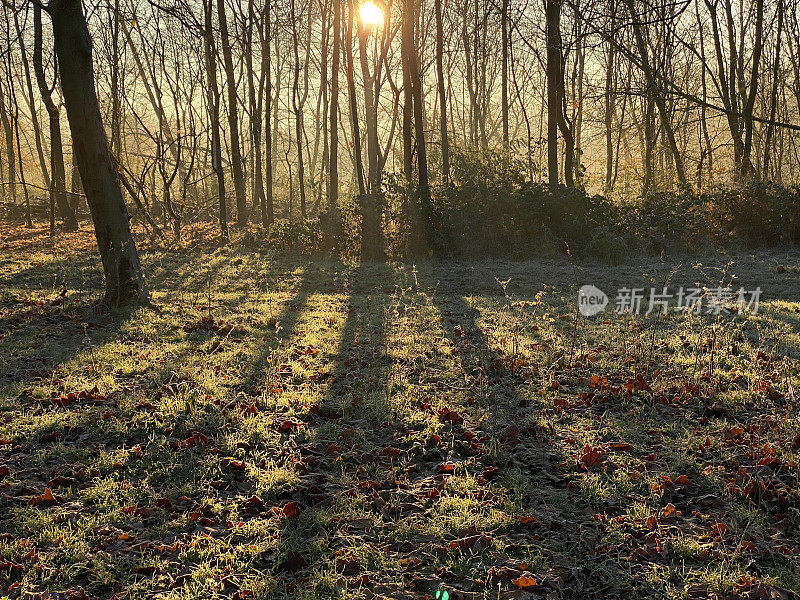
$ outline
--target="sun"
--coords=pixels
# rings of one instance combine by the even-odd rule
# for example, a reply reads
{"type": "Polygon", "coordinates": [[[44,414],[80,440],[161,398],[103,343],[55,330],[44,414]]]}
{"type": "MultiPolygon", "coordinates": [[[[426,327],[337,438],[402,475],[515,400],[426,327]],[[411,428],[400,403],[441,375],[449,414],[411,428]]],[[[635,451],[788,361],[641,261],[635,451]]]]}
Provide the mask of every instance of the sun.
{"type": "Polygon", "coordinates": [[[368,0],[360,6],[360,16],[362,21],[366,26],[379,27],[383,22],[384,15],[380,7],[373,2],[368,0]]]}

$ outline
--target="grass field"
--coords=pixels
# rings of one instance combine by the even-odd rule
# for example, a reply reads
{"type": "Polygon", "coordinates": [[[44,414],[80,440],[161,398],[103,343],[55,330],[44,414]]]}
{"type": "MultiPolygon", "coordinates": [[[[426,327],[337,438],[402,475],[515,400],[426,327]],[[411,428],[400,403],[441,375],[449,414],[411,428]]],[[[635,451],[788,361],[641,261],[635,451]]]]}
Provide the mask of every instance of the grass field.
{"type": "Polygon", "coordinates": [[[330,259],[287,259],[199,242],[181,251],[146,249],[141,253],[154,305],[128,312],[109,312],[95,305],[103,278],[88,230],[50,241],[45,231],[3,227],[0,236],[0,597],[23,598],[487,598],[789,598],[800,590],[800,252],[790,251],[680,258],[639,257],[617,267],[570,261],[350,265],[330,259]],[[612,293],[621,287],[716,286],[729,284],[764,290],[759,313],[642,317],[607,313],[590,319],[576,315],[575,294],[586,283],[612,293]]]}

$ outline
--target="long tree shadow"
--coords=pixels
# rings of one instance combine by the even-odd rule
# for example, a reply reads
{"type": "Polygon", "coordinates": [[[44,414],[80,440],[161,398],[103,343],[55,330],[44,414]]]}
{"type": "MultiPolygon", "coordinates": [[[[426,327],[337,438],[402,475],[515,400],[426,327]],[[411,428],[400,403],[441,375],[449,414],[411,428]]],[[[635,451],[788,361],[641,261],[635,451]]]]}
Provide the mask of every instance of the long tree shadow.
{"type": "MultiPolygon", "coordinates": [[[[575,487],[575,471],[564,463],[569,457],[548,430],[539,424],[540,416],[552,412],[542,401],[540,369],[560,369],[554,366],[529,364],[504,351],[488,334],[497,323],[482,323],[482,314],[478,307],[467,295],[470,291],[458,279],[458,273],[435,265],[425,265],[419,277],[423,286],[431,291],[428,297],[442,321],[442,326],[461,367],[448,388],[461,391],[463,400],[488,415],[486,433],[505,447],[508,456],[497,457],[501,470],[495,484],[502,497],[515,498],[515,510],[524,515],[532,515],[536,533],[524,533],[527,538],[537,540],[531,547],[540,558],[539,568],[547,568],[544,581],[557,588],[557,597],[608,597],[632,585],[630,570],[625,561],[611,560],[604,556],[593,563],[583,560],[587,552],[593,554],[602,543],[592,502],[575,487]],[[581,590],[604,590],[597,596],[581,590]]],[[[500,528],[499,533],[518,539],[518,527],[500,528]]],[[[506,302],[498,283],[498,291],[492,302],[506,302]]],[[[509,586],[511,581],[499,578],[494,581],[494,585],[509,586]]],[[[451,579],[448,584],[458,584],[451,579]]]]}
{"type": "MultiPolygon", "coordinates": [[[[285,354],[296,334],[297,323],[308,306],[309,299],[316,294],[325,294],[337,289],[343,279],[347,279],[350,269],[338,259],[311,263],[306,262],[304,266],[294,265],[298,269],[288,269],[295,272],[300,271],[299,280],[290,291],[285,293],[279,309],[266,315],[253,342],[253,348],[241,371],[240,377],[242,390],[251,395],[258,395],[264,392],[264,386],[271,375],[286,376],[280,373],[269,373],[280,367],[274,362],[286,357],[273,355],[283,349],[285,354]]],[[[275,277],[276,273],[272,273],[271,279],[275,277]]]]}

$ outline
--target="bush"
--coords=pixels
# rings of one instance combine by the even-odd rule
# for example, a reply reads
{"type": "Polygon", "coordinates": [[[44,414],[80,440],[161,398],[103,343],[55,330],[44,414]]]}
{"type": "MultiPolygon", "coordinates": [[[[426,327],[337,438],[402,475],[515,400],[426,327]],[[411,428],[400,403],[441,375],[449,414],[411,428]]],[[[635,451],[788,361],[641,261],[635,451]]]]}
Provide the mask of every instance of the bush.
{"type": "Polygon", "coordinates": [[[743,245],[747,247],[800,244],[800,190],[796,187],[784,187],[773,184],[754,183],[747,187],[720,189],[700,195],[683,195],[667,192],[654,193],[621,205],[621,226],[630,240],[641,245],[648,251],[677,250],[697,250],[713,246],[720,249],[743,245]]]}
{"type": "Polygon", "coordinates": [[[734,243],[742,243],[748,247],[775,245],[800,244],[800,190],[797,186],[787,187],[759,182],[742,189],[732,189],[719,191],[702,197],[708,207],[708,226],[711,234],[717,242],[723,245],[734,243]]]}
{"type": "Polygon", "coordinates": [[[279,221],[274,223],[266,230],[262,229],[248,230],[239,243],[246,247],[259,250],[270,250],[282,254],[286,254],[310,256],[323,252],[323,233],[319,220],[305,220],[297,222],[279,221]]]}
{"type": "MultiPolygon", "coordinates": [[[[650,252],[673,251],[693,251],[716,247],[800,244],[800,188],[757,183],[744,188],[722,189],[700,195],[659,192],[616,203],[602,196],[588,194],[584,190],[529,181],[526,163],[503,151],[455,151],[452,162],[453,183],[432,189],[432,213],[425,216],[415,186],[394,175],[385,175],[381,191],[384,242],[388,258],[398,260],[435,254],[443,256],[525,258],[557,255],[569,249],[573,256],[618,264],[633,248],[650,252]]],[[[267,232],[251,233],[246,243],[286,253],[306,255],[324,252],[352,258],[359,257],[361,223],[359,198],[342,197],[338,210],[323,213],[318,221],[274,224],[267,232]]]]}
{"type": "MultiPolygon", "coordinates": [[[[527,182],[526,166],[523,162],[503,152],[488,151],[484,152],[456,152],[453,157],[453,184],[433,189],[433,228],[436,245],[449,255],[523,257],[549,255],[566,250],[567,246],[574,252],[582,252],[592,240],[593,232],[601,228],[611,237],[617,234],[616,208],[602,196],[591,196],[581,190],[560,186],[554,190],[545,184],[527,182]]],[[[386,193],[390,227],[386,232],[394,254],[404,256],[424,253],[425,247],[419,238],[422,226],[417,195],[408,187],[391,179],[386,193]]]]}
{"type": "Polygon", "coordinates": [[[684,196],[670,192],[657,192],[620,204],[620,225],[630,240],[647,251],[656,252],[667,250],[697,250],[707,246],[712,242],[708,227],[707,207],[700,197],[692,195],[684,196]]]}

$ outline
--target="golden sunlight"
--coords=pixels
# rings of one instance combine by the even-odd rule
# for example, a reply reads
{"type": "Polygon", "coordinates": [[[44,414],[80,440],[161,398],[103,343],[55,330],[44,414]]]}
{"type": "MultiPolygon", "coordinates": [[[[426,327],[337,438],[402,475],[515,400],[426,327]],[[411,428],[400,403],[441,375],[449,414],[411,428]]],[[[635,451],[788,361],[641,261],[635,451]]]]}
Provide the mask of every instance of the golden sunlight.
{"type": "Polygon", "coordinates": [[[378,27],[382,25],[384,17],[382,9],[370,0],[367,1],[360,6],[360,16],[363,23],[367,26],[378,27]]]}

